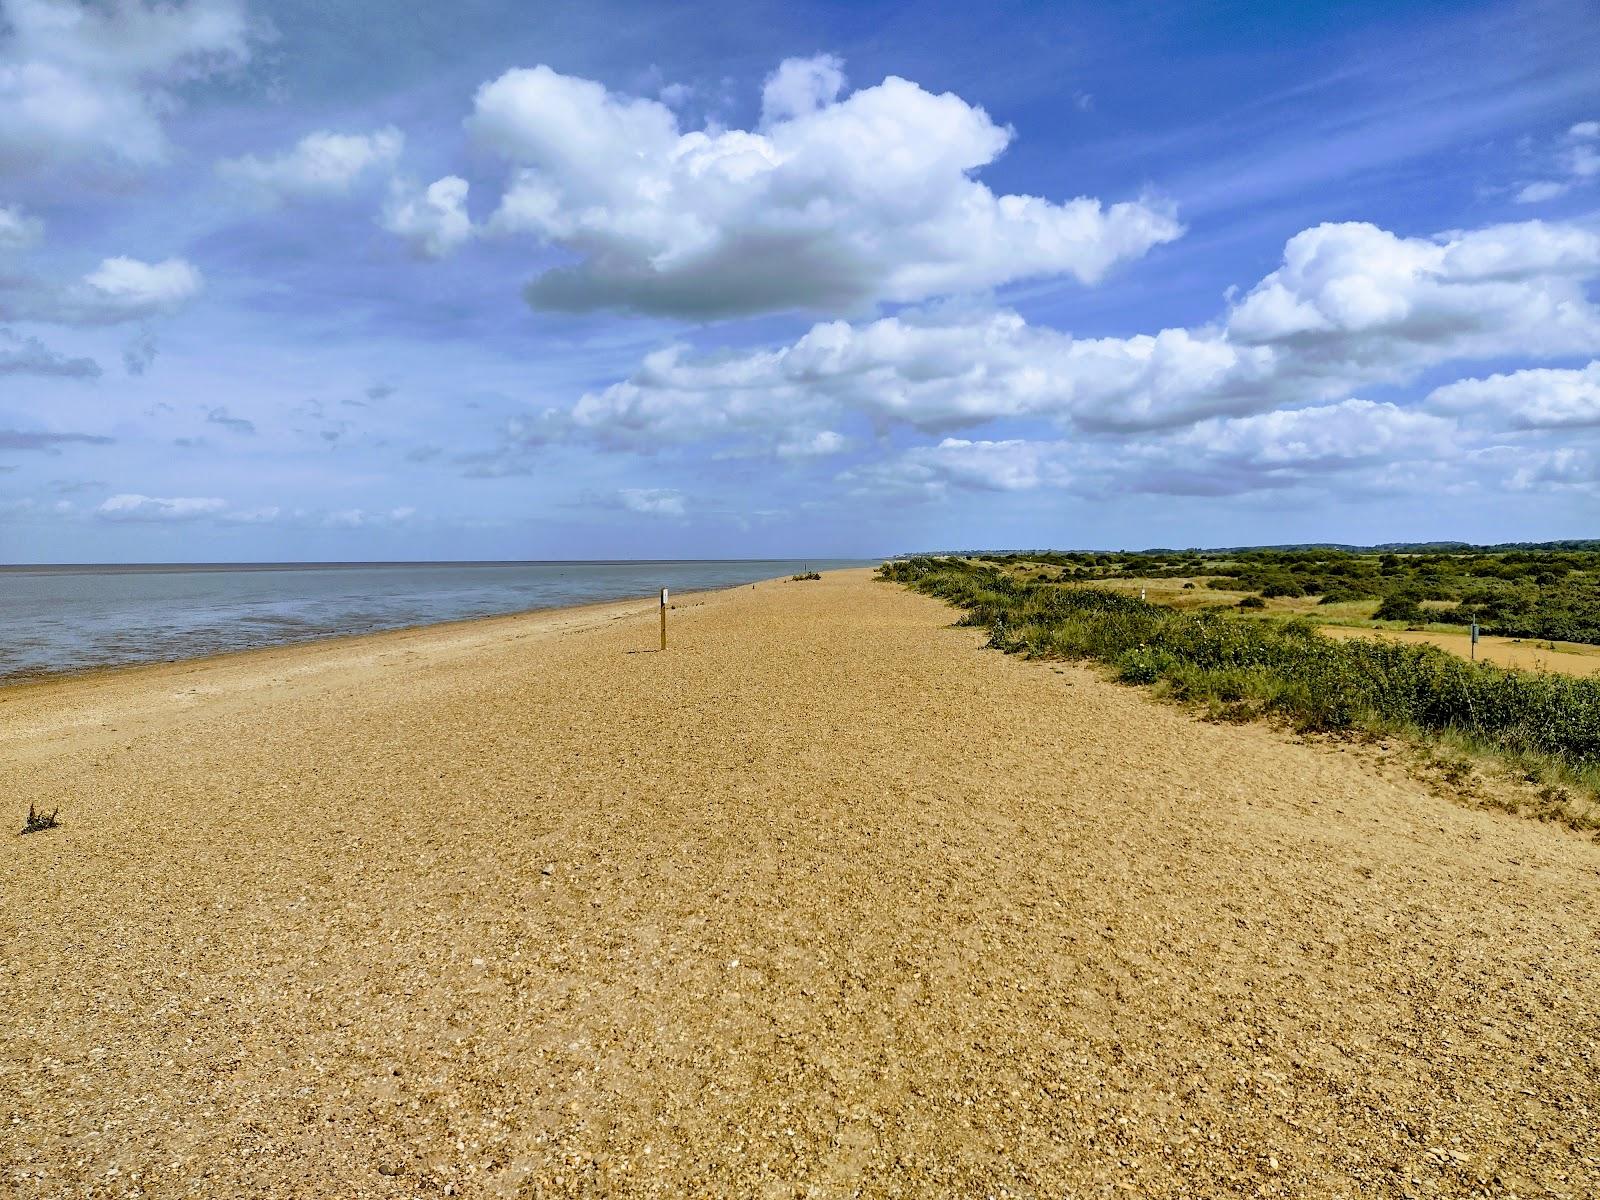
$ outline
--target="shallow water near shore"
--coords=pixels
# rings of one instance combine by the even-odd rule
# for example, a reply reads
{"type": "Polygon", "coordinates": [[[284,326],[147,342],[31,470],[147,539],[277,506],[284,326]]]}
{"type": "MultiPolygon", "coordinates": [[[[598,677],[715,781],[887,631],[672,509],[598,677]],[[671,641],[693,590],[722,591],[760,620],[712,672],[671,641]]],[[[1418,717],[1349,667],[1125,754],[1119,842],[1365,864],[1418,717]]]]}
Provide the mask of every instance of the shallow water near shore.
{"type": "Polygon", "coordinates": [[[100,667],[175,660],[215,653],[538,609],[657,595],[659,587],[688,591],[721,588],[799,572],[865,565],[862,560],[772,560],[587,561],[461,563],[0,566],[0,682],[100,667]]]}

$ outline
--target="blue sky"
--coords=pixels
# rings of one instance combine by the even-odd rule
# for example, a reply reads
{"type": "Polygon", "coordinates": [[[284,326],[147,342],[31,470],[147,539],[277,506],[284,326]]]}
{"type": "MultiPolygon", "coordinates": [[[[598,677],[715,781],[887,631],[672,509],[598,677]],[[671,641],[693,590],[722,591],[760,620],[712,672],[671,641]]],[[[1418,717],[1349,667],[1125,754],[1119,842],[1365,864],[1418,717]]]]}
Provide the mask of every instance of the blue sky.
{"type": "Polygon", "coordinates": [[[1600,480],[1600,14],[1593,4],[517,4],[472,0],[447,6],[212,0],[0,1],[0,561],[59,561],[864,555],[943,546],[1119,546],[1595,536],[1600,480]]]}

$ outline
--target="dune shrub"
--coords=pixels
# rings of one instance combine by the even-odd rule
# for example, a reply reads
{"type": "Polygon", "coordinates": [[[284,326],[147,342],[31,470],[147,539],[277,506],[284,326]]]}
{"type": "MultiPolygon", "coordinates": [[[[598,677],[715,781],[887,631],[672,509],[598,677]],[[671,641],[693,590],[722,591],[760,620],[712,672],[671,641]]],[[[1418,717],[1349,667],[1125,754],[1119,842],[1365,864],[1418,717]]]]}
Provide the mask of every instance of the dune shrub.
{"type": "Polygon", "coordinates": [[[1426,617],[1417,598],[1410,595],[1392,595],[1384,599],[1374,614],[1376,620],[1395,620],[1416,623],[1424,622],[1426,617]]]}
{"type": "Polygon", "coordinates": [[[1270,579],[1261,589],[1261,595],[1267,598],[1291,597],[1296,598],[1304,596],[1306,592],[1304,587],[1290,577],[1270,579]]]}

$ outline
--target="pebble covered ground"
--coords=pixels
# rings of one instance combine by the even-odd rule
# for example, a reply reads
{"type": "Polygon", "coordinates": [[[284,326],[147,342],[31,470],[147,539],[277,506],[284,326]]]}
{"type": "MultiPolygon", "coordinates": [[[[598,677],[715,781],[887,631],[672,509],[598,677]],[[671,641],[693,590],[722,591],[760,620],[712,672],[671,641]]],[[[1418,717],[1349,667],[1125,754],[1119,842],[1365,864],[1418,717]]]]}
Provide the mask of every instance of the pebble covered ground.
{"type": "Polygon", "coordinates": [[[20,1197],[1095,1196],[1600,1196],[1600,845],[1551,826],[1451,804],[1360,756],[1261,727],[1209,724],[1081,668],[1025,662],[990,651],[939,602],[844,572],[680,600],[663,655],[652,602],[510,618],[0,689],[0,809],[20,829],[29,804],[61,808],[61,828],[0,840],[0,1194],[20,1197]]]}

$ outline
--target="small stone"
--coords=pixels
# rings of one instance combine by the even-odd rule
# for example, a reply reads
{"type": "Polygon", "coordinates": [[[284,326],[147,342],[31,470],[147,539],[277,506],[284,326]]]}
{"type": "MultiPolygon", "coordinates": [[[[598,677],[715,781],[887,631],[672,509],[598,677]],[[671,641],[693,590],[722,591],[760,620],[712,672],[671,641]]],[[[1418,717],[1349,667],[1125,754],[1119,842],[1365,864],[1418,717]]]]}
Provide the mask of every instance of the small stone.
{"type": "Polygon", "coordinates": [[[555,873],[556,865],[552,862],[544,865],[541,869],[541,874],[545,876],[551,876],[555,873]]]}

